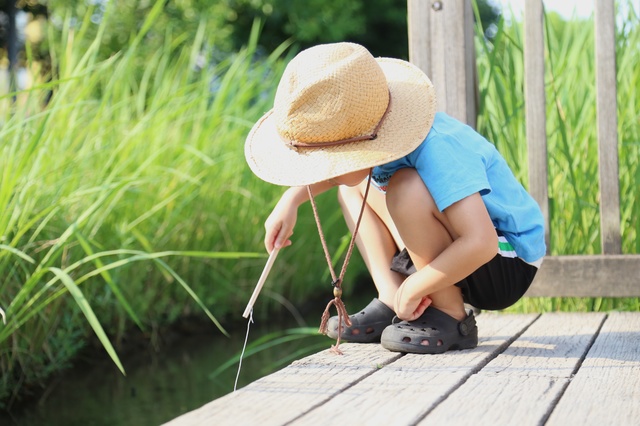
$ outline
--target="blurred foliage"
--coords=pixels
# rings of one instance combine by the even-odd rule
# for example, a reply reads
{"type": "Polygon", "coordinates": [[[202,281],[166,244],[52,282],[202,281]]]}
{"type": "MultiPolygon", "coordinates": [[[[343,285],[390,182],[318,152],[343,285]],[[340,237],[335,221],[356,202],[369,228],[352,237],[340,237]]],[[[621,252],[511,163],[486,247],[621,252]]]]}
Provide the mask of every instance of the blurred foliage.
{"type": "MultiPolygon", "coordinates": [[[[407,0],[307,0],[303,1],[277,0],[166,0],[162,15],[144,40],[144,48],[151,52],[158,51],[168,30],[178,32],[185,38],[195,38],[200,24],[205,23],[208,30],[205,36],[205,47],[210,50],[214,59],[221,60],[229,54],[239,50],[245,43],[255,20],[262,22],[263,26],[260,38],[260,45],[264,52],[271,52],[287,40],[293,42],[299,50],[315,44],[342,41],[350,41],[362,44],[375,55],[408,59],[407,0]]],[[[97,32],[101,22],[108,18],[110,24],[103,35],[99,56],[106,58],[124,49],[139,30],[154,3],[148,0],[18,0],[15,7],[30,14],[32,19],[38,16],[44,17],[50,25],[49,31],[62,32],[64,23],[69,22],[79,28],[83,19],[90,19],[94,25],[89,27],[88,41],[97,32]]],[[[479,15],[488,38],[495,34],[496,23],[500,16],[500,10],[492,0],[478,0],[479,15]]],[[[32,55],[43,60],[47,57],[49,47],[45,41],[38,46],[32,46],[32,55]]],[[[6,20],[0,19],[0,44],[6,47],[6,20]]],[[[5,0],[0,3],[0,13],[5,15],[11,1],[5,0]]]]}
{"type": "Polygon", "coordinates": [[[234,27],[234,39],[240,37],[247,32],[255,18],[263,20],[265,25],[260,42],[269,51],[286,39],[291,38],[303,48],[316,44],[339,41],[352,41],[365,45],[375,56],[390,56],[404,58],[408,58],[407,33],[407,2],[403,0],[358,0],[345,2],[344,0],[311,0],[304,2],[296,2],[288,0],[229,0],[228,4],[236,14],[232,22],[234,27]]]}

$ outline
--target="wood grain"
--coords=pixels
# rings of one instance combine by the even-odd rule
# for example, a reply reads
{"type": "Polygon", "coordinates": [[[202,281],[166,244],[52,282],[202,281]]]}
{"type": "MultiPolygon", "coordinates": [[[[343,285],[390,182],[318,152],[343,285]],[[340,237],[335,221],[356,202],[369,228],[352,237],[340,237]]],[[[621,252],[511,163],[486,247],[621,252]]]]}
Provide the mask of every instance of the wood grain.
{"type": "Polygon", "coordinates": [[[576,255],[574,256],[547,256],[537,274],[526,296],[537,297],[640,297],[640,255],[576,255]]]}
{"type": "Polygon", "coordinates": [[[607,424],[616,425],[637,425],[640,418],[640,348],[640,316],[636,313],[610,313],[593,346],[549,419],[548,425],[567,425],[567,419],[571,419],[571,424],[582,425],[588,424],[601,425],[607,424]]]}
{"type": "Polygon", "coordinates": [[[421,424],[463,424],[471,419],[477,424],[504,425],[516,424],[520,426],[543,424],[555,402],[561,395],[589,348],[605,316],[604,314],[546,314],[537,321],[505,351],[474,375],[427,416],[421,424]]]}
{"type": "Polygon", "coordinates": [[[298,420],[294,425],[326,425],[327,419],[344,424],[382,425],[397,424],[413,424],[442,399],[447,393],[452,391],[505,348],[512,340],[536,319],[538,315],[510,315],[482,314],[477,319],[480,332],[479,346],[476,350],[452,351],[442,355],[424,355],[408,354],[386,366],[298,420]]]}

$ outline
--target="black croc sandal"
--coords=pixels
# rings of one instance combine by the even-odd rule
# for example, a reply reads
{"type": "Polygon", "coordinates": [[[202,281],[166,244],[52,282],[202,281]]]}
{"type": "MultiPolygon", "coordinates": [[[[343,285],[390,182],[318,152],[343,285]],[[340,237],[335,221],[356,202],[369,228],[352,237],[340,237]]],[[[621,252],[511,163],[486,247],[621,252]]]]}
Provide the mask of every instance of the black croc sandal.
{"type": "Polygon", "coordinates": [[[471,349],[477,347],[478,341],[478,332],[473,312],[468,312],[466,320],[460,321],[433,307],[428,307],[422,316],[411,322],[405,321],[395,322],[384,330],[381,337],[381,345],[390,351],[411,353],[430,354],[439,354],[451,350],[471,349]]]}
{"type": "MultiPolygon", "coordinates": [[[[343,321],[341,340],[349,342],[366,343],[379,342],[381,334],[386,327],[390,325],[395,315],[394,311],[375,297],[363,310],[350,316],[352,327],[347,327],[343,321]]],[[[327,327],[327,335],[336,340],[338,336],[338,316],[333,316],[328,320],[327,327]]]]}

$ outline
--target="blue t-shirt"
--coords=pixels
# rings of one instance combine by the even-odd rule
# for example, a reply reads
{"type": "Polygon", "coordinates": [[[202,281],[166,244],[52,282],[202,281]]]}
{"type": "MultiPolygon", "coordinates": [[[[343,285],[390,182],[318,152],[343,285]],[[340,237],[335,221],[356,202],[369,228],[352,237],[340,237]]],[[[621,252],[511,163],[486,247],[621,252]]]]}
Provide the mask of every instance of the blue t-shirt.
{"type": "Polygon", "coordinates": [[[452,204],[475,193],[480,193],[493,223],[496,229],[502,232],[519,257],[528,262],[534,262],[545,256],[546,248],[544,238],[544,220],[538,205],[514,176],[507,163],[493,145],[470,127],[440,111],[435,117],[433,125],[425,140],[413,152],[402,158],[374,168],[372,179],[377,186],[384,191],[390,178],[396,170],[403,168],[415,168],[429,190],[439,210],[443,211],[452,204]]]}

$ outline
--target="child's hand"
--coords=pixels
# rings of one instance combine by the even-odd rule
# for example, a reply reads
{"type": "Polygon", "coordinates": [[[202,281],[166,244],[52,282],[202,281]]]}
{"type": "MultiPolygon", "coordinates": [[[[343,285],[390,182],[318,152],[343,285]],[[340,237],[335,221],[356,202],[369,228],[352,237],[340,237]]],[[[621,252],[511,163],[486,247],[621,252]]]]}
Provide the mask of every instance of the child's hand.
{"type": "Polygon", "coordinates": [[[401,320],[412,321],[420,317],[431,303],[431,299],[427,296],[412,296],[406,285],[407,281],[398,288],[395,299],[394,308],[396,314],[401,320]]]}
{"type": "Polygon", "coordinates": [[[264,241],[267,252],[271,253],[274,248],[283,248],[291,245],[292,241],[289,239],[293,233],[293,230],[297,220],[297,208],[292,204],[283,198],[278,203],[265,222],[265,228],[266,232],[264,241]]]}

